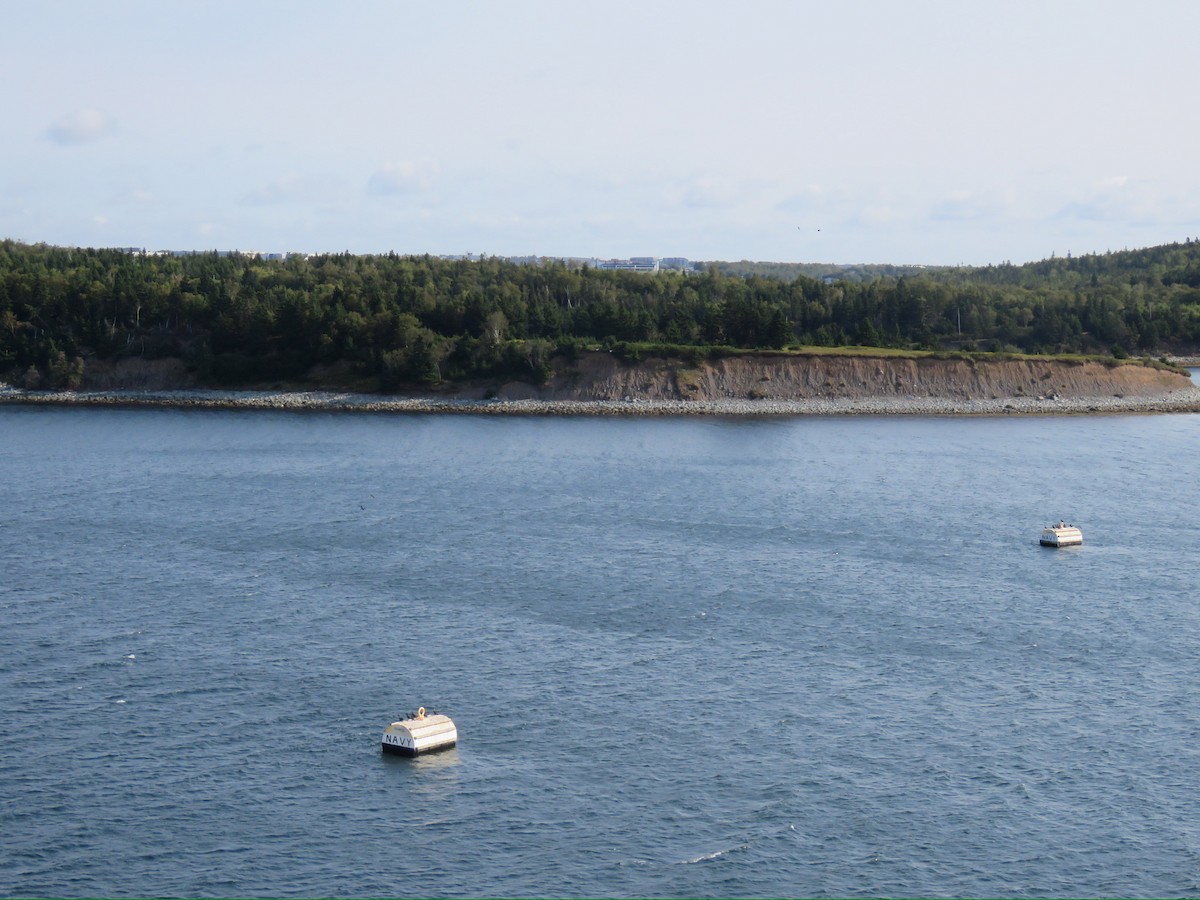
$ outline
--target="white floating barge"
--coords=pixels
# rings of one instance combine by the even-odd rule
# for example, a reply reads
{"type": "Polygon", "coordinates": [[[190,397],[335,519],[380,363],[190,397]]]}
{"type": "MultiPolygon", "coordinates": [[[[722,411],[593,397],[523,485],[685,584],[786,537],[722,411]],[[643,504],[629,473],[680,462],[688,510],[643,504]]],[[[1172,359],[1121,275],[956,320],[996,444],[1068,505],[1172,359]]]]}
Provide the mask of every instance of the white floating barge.
{"type": "Polygon", "coordinates": [[[393,722],[386,727],[382,737],[381,746],[383,752],[415,757],[419,755],[449,749],[455,746],[457,741],[457,730],[452,720],[444,715],[434,713],[426,715],[426,709],[422,706],[414,716],[393,722]]]}
{"type": "Polygon", "coordinates": [[[1060,520],[1059,524],[1045,527],[1041,533],[1040,542],[1042,546],[1056,547],[1077,546],[1083,543],[1081,530],[1077,527],[1060,520]]]}

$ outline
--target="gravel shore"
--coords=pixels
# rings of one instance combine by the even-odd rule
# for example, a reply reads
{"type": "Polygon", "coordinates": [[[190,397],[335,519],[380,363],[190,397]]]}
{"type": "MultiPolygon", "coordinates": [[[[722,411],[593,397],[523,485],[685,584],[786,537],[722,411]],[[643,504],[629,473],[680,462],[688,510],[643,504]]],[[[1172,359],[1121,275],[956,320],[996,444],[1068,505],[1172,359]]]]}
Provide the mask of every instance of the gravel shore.
{"type": "Polygon", "coordinates": [[[29,391],[0,385],[0,403],[31,405],[111,407],[151,407],[185,409],[220,409],[473,414],[500,415],[621,416],[726,416],[749,417],[867,415],[974,416],[1162,413],[1200,413],[1200,387],[1149,397],[1017,397],[981,400],[968,400],[934,397],[899,397],[774,400],[727,399],[706,401],[671,401],[634,399],[621,401],[471,400],[403,397],[349,393],[186,390],[182,391],[109,391],[69,392],[29,391]]]}

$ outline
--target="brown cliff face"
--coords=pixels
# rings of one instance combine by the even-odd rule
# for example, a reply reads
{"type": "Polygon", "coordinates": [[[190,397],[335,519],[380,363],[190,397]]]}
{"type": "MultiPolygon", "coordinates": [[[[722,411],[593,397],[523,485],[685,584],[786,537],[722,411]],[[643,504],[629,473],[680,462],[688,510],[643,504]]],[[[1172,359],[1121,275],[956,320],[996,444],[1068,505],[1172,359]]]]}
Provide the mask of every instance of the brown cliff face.
{"type": "MultiPolygon", "coordinates": [[[[1158,398],[1194,387],[1187,375],[1132,363],[1122,365],[1050,359],[987,360],[819,355],[757,355],[726,358],[696,363],[653,357],[629,364],[608,353],[593,351],[573,361],[555,360],[553,377],[543,386],[516,381],[499,386],[480,383],[443,386],[406,392],[413,395],[477,399],[492,395],[502,400],[586,401],[609,400],[719,401],[726,400],[865,400],[875,398],[934,398],[960,401],[1023,398],[1091,399],[1096,398],[1158,398]]],[[[180,360],[143,360],[136,358],[114,363],[89,362],[82,387],[85,391],[122,390],[143,391],[193,389],[200,388],[180,360]]],[[[374,378],[350,379],[347,371],[318,369],[293,390],[372,391],[374,378]]]]}
{"type": "Polygon", "coordinates": [[[1107,365],[1103,363],[1054,360],[986,360],[844,356],[759,356],[733,357],[695,364],[653,357],[627,364],[606,353],[590,353],[569,364],[559,363],[551,380],[541,387],[515,382],[506,384],[496,393],[500,399],[587,400],[689,400],[759,399],[782,400],[894,397],[929,397],[962,400],[981,400],[1024,397],[1094,398],[1159,396],[1193,387],[1186,375],[1135,364],[1107,365]]]}

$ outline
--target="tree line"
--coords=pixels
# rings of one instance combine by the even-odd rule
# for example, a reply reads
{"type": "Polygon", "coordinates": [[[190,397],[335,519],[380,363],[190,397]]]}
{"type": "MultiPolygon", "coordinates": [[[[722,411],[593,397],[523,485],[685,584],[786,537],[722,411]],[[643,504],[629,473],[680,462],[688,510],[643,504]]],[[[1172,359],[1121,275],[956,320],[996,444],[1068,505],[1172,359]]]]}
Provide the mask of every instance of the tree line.
{"type": "Polygon", "coordinates": [[[328,254],[279,260],[214,252],[162,257],[109,249],[79,249],[1,241],[0,246],[0,373],[29,385],[77,386],[88,359],[181,357],[203,383],[234,385],[300,378],[315,365],[344,364],[387,391],[408,384],[495,377],[546,378],[553,357],[591,347],[698,352],[850,345],[884,347],[1132,355],[1200,348],[1200,241],[1014,266],[910,270],[860,281],[736,273],[729,264],[712,264],[701,274],[605,271],[553,262],[520,265],[497,258],[469,261],[422,256],[328,254]]]}

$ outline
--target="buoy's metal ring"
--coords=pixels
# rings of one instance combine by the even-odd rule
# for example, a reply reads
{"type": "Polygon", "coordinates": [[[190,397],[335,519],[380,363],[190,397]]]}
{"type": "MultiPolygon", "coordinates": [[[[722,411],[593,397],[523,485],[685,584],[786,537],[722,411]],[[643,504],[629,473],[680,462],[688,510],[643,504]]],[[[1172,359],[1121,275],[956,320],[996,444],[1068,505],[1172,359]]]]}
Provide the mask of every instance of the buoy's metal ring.
{"type": "Polygon", "coordinates": [[[417,714],[417,720],[424,720],[426,711],[424,707],[419,707],[417,714]]]}

